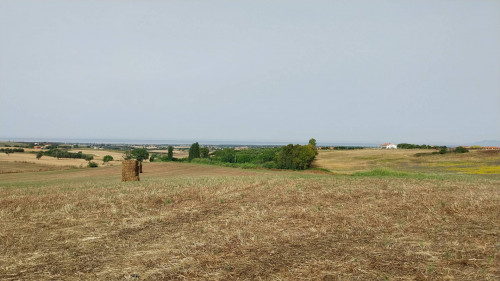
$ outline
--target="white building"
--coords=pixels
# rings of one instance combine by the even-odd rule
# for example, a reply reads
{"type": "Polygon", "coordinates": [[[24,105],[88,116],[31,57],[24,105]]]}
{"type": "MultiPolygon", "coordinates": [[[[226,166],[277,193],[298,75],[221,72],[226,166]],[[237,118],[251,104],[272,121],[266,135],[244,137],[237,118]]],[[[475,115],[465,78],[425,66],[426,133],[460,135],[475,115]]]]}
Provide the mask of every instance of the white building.
{"type": "Polygon", "coordinates": [[[379,147],[383,149],[397,149],[397,146],[395,144],[389,143],[385,143],[379,146],[379,147]]]}

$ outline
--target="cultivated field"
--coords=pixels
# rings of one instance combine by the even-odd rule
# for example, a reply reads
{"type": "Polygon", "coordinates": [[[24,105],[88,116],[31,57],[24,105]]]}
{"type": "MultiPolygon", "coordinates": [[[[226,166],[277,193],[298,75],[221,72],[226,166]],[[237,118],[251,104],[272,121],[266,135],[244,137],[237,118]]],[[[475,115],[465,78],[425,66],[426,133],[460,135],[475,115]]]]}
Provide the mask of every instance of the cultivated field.
{"type": "Polygon", "coordinates": [[[375,169],[389,169],[413,173],[452,174],[481,174],[500,175],[500,151],[473,151],[461,154],[449,153],[443,155],[439,154],[431,154],[437,150],[423,150],[419,149],[415,150],[408,149],[394,150],[366,149],[360,150],[320,151],[316,161],[313,164],[314,167],[324,168],[336,173],[350,174],[375,169]]]}
{"type": "MultiPolygon", "coordinates": [[[[335,152],[320,153],[318,163],[334,171],[335,166],[342,175],[302,172],[237,169],[181,163],[145,163],[141,181],[120,183],[120,166],[35,172],[0,174],[0,280],[201,280],[498,280],[500,276],[500,178],[498,174],[470,175],[454,171],[438,168],[433,175],[413,177],[413,172],[425,172],[428,167],[419,162],[411,172],[409,166],[390,163],[410,163],[400,151],[380,157],[379,152],[355,151],[344,154],[335,152]],[[407,173],[382,175],[355,172],[371,170],[375,167],[396,169],[403,166],[407,173]],[[363,152],[374,159],[349,159],[362,156],[363,152]],[[338,155],[345,163],[339,163],[330,155],[338,155]]],[[[494,160],[484,158],[487,166],[494,160]]],[[[441,163],[430,160],[424,163],[441,163]]]]}
{"type": "MultiPolygon", "coordinates": [[[[39,159],[36,159],[36,154],[39,150],[25,148],[25,153],[13,153],[9,155],[0,152],[0,174],[7,173],[29,172],[40,171],[44,171],[79,168],[87,167],[88,162],[83,159],[74,159],[62,158],[58,159],[54,157],[47,156],[43,156],[39,159]]],[[[123,153],[119,152],[111,151],[87,149],[79,149],[70,151],[76,153],[80,151],[85,154],[90,154],[94,156],[94,161],[100,165],[113,166],[121,165],[123,153]],[[105,155],[109,155],[113,156],[114,160],[104,164],[102,160],[105,155]]]]}

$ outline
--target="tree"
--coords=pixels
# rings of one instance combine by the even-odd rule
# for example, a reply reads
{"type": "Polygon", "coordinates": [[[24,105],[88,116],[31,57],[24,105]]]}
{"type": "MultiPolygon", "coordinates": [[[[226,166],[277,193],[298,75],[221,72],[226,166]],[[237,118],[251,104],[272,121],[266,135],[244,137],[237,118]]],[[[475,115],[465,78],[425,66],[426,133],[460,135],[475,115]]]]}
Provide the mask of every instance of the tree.
{"type": "Polygon", "coordinates": [[[313,138],[312,137],[309,141],[309,144],[314,150],[316,156],[318,153],[316,145],[316,140],[313,138]]]}
{"type": "Polygon", "coordinates": [[[105,163],[111,161],[115,160],[114,159],[111,155],[105,155],[103,158],[103,162],[105,163]]]}
{"type": "Polygon", "coordinates": [[[313,138],[312,137],[309,141],[309,145],[311,145],[315,147],[316,147],[316,140],[313,138]]]}
{"type": "Polygon", "coordinates": [[[123,159],[126,160],[131,160],[132,158],[131,150],[127,150],[123,156],[123,159]]]}
{"type": "Polygon", "coordinates": [[[209,149],[205,147],[201,147],[203,148],[200,148],[200,157],[203,158],[209,158],[209,149]]]}
{"type": "Polygon", "coordinates": [[[168,152],[167,156],[168,160],[172,161],[173,159],[173,148],[172,146],[168,146],[168,152]]]}
{"type": "Polygon", "coordinates": [[[198,142],[192,144],[189,150],[189,154],[188,159],[191,160],[196,158],[200,158],[200,148],[198,142]]]}
{"type": "Polygon", "coordinates": [[[132,158],[133,158],[141,162],[149,158],[149,154],[146,149],[142,148],[136,148],[132,150],[131,153],[132,158]]]}
{"type": "Polygon", "coordinates": [[[43,156],[43,152],[42,151],[38,151],[36,155],[37,160],[38,160],[43,156]]]}

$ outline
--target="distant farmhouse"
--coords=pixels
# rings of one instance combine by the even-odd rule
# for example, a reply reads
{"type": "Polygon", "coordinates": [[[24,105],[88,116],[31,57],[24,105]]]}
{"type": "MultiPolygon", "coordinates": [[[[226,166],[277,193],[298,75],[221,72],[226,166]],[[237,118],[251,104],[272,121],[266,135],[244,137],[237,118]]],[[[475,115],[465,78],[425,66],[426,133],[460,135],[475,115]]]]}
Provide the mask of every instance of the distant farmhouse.
{"type": "Polygon", "coordinates": [[[379,147],[382,149],[397,149],[397,146],[395,144],[389,143],[383,143],[385,144],[381,144],[379,147]]]}
{"type": "Polygon", "coordinates": [[[500,148],[496,146],[486,146],[482,148],[485,150],[500,150],[500,148]]]}

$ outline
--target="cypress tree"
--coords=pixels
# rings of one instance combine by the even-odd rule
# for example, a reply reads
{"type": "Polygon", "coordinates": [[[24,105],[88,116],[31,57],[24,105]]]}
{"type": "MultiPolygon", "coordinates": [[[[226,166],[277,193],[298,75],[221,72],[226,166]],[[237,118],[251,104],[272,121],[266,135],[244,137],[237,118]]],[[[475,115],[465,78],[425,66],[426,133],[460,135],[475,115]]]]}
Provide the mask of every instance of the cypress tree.
{"type": "Polygon", "coordinates": [[[171,160],[169,161],[173,160],[173,148],[172,146],[168,146],[168,152],[167,156],[168,160],[171,160]]]}

